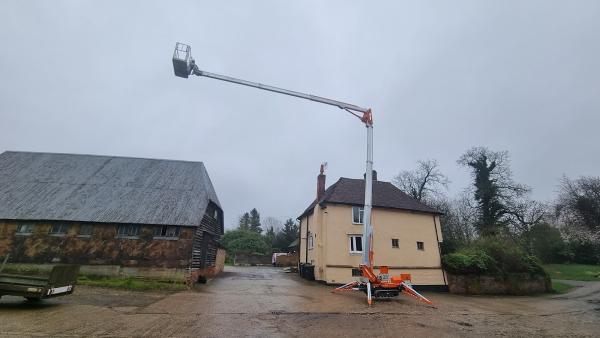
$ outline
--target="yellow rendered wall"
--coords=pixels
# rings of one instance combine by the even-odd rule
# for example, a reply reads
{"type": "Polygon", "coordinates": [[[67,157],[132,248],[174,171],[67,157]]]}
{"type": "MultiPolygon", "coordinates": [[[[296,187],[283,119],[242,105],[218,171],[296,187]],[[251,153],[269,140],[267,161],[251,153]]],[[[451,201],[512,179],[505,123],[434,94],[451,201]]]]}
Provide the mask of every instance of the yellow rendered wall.
{"type": "MultiPolygon", "coordinates": [[[[441,263],[438,242],[442,240],[438,217],[430,214],[414,213],[402,210],[374,208],[372,214],[374,241],[374,266],[388,265],[392,274],[407,273],[413,274],[413,284],[430,285],[445,285],[444,278],[441,268],[441,263]],[[399,242],[399,248],[392,248],[392,238],[397,238],[399,242]],[[424,242],[424,251],[417,250],[417,241],[424,242]]],[[[326,264],[320,279],[332,283],[344,283],[355,279],[351,275],[351,267],[357,267],[361,261],[361,254],[351,254],[348,235],[361,235],[363,230],[363,224],[352,224],[352,207],[347,205],[335,205],[329,204],[323,212],[323,218],[326,232],[323,236],[324,259],[322,263],[326,264]]]]}

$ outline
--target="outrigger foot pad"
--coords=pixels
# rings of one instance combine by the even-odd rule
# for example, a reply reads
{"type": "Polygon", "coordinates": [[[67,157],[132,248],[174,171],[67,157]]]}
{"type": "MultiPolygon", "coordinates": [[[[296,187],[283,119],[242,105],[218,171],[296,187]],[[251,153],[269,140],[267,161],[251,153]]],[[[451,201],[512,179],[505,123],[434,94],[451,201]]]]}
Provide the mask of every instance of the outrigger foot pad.
{"type": "Polygon", "coordinates": [[[402,291],[403,293],[415,298],[420,301],[428,304],[434,307],[435,307],[433,303],[425,297],[412,288],[412,286],[405,282],[401,282],[402,287],[402,291]]]}

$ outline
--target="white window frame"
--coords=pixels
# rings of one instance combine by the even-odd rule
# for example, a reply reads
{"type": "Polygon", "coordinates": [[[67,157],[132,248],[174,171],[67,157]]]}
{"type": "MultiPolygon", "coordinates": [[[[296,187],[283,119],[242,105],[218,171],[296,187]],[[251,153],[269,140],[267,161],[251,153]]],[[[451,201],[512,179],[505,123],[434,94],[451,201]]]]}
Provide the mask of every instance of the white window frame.
{"type": "Polygon", "coordinates": [[[349,242],[349,250],[350,254],[362,254],[363,250],[362,235],[350,235],[348,236],[349,242]],[[360,243],[360,249],[362,250],[357,250],[357,243],[360,243]]]}
{"type": "Polygon", "coordinates": [[[154,230],[153,239],[170,240],[178,240],[180,235],[180,227],[176,226],[158,226],[154,228],[154,230]]]}
{"type": "Polygon", "coordinates": [[[91,237],[91,236],[93,232],[93,225],[91,224],[81,224],[79,230],[78,237],[82,237],[87,238],[91,237]],[[85,233],[81,230],[85,229],[89,229],[89,233],[85,233]]]}
{"type": "Polygon", "coordinates": [[[117,225],[116,230],[116,238],[134,239],[138,239],[139,237],[140,230],[141,226],[140,225],[132,224],[120,224],[122,225],[117,225]],[[125,229],[124,233],[120,233],[120,229],[125,229]],[[135,228],[135,231],[131,231],[134,230],[135,228]]]}
{"type": "Polygon", "coordinates": [[[358,206],[353,206],[352,209],[352,223],[355,224],[363,224],[364,222],[364,207],[358,206]],[[356,220],[356,217],[355,216],[356,212],[358,212],[358,222],[354,221],[356,220]]]}
{"type": "Polygon", "coordinates": [[[314,247],[314,242],[313,233],[309,232],[308,235],[307,240],[307,244],[308,250],[312,250],[314,247]]]}
{"type": "Polygon", "coordinates": [[[36,228],[36,224],[30,223],[21,223],[17,225],[16,234],[17,235],[24,236],[28,236],[34,233],[36,228]]]}
{"type": "Polygon", "coordinates": [[[49,230],[49,234],[53,236],[66,236],[69,230],[70,226],[69,224],[65,223],[56,223],[52,224],[49,230]],[[54,230],[59,230],[57,231],[54,230]]]}

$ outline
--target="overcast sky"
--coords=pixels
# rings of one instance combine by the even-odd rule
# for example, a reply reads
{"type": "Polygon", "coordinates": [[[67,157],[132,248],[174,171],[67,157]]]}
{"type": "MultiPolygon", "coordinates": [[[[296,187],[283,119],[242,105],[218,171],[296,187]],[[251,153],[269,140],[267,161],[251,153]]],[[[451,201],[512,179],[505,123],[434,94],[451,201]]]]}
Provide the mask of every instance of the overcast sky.
{"type": "Polygon", "coordinates": [[[203,161],[218,193],[229,226],[243,212],[256,206],[263,217],[296,218],[314,198],[319,164],[328,161],[327,186],[341,177],[363,178],[365,155],[365,127],[355,118],[337,108],[204,78],[175,78],[170,58],[176,41],[189,43],[200,69],[319,95],[374,109],[375,168],[381,180],[391,180],[400,170],[413,168],[417,159],[437,159],[451,180],[449,195],[457,195],[470,183],[467,170],[456,165],[456,159],[470,147],[479,145],[510,152],[515,180],[533,187],[532,197],[543,200],[553,199],[560,176],[599,175],[600,159],[600,1],[326,1],[135,1],[5,1],[0,2],[0,151],[11,150],[76,153],[203,161]]]}

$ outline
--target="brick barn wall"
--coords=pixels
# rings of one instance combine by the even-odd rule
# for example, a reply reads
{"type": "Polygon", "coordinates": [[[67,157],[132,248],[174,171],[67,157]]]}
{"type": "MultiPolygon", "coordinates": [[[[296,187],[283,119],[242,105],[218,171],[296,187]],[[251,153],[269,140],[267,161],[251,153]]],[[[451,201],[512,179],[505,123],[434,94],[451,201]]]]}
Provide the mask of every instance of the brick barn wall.
{"type": "Polygon", "coordinates": [[[116,231],[118,224],[105,224],[70,222],[60,222],[69,225],[68,234],[58,236],[49,234],[50,228],[55,222],[28,222],[0,220],[0,257],[10,254],[12,263],[31,263],[35,264],[56,263],[70,263],[86,265],[117,265],[135,267],[186,268],[191,264],[192,243],[195,228],[181,226],[179,239],[173,240],[153,239],[153,225],[141,225],[138,239],[116,238],[116,231]],[[30,223],[36,225],[35,231],[30,235],[20,235],[15,233],[19,223],[30,223]],[[78,236],[81,224],[93,224],[92,236],[88,237],[78,236]]]}

